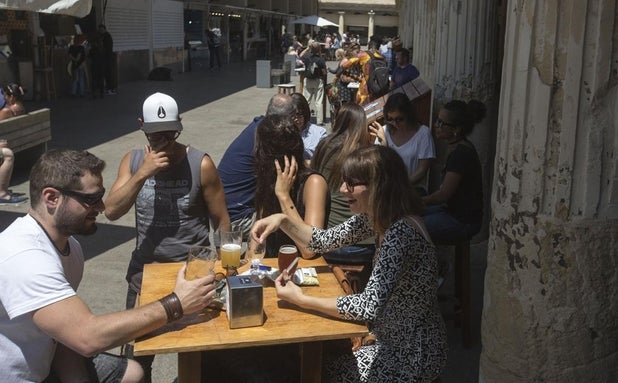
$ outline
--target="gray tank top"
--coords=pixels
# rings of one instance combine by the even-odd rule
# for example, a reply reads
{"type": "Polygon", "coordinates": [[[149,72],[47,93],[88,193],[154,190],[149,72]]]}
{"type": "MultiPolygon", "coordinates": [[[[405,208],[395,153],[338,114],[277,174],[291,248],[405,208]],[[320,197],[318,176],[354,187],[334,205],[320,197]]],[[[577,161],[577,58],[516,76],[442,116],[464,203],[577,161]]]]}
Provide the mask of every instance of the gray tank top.
{"type": "MultiPolygon", "coordinates": [[[[146,180],[136,199],[135,207],[137,236],[136,247],[133,253],[133,260],[143,264],[157,262],[173,262],[186,260],[190,245],[209,245],[209,215],[203,196],[201,185],[201,163],[205,153],[189,146],[187,154],[184,159],[169,169],[165,170],[146,180]]],[[[143,162],[144,150],[131,150],[130,169],[133,175],[143,162]]]]}

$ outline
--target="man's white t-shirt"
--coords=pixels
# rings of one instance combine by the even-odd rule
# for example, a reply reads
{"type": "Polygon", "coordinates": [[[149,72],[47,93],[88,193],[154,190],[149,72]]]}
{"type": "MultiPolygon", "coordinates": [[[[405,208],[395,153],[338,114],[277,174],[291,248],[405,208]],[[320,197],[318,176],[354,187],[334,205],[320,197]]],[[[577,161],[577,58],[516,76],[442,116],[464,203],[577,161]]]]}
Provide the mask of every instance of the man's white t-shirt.
{"type": "Polygon", "coordinates": [[[69,255],[61,257],[43,230],[29,214],[16,220],[4,231],[0,235],[0,302],[0,376],[3,382],[40,382],[48,376],[55,350],[56,342],[36,326],[32,319],[32,313],[41,308],[75,295],[83,274],[84,259],[81,246],[72,236],[69,240],[71,250],[69,255]]]}
{"type": "MultiPolygon", "coordinates": [[[[401,146],[397,146],[392,140],[389,130],[389,126],[385,125],[383,128],[385,132],[387,143],[389,147],[394,149],[401,157],[407,169],[407,172],[410,177],[418,168],[419,160],[426,159],[433,159],[436,157],[435,152],[435,145],[431,134],[431,130],[425,125],[421,125],[417,133],[408,141],[401,146]]],[[[427,191],[427,179],[421,183],[427,191]]]]}

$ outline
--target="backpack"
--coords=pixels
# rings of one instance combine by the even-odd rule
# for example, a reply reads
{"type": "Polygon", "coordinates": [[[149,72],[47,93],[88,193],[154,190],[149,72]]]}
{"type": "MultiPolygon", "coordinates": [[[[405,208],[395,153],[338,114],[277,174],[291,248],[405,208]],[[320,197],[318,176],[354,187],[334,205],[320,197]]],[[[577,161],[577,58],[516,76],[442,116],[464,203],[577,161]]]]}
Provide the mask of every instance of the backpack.
{"type": "Polygon", "coordinates": [[[313,79],[320,78],[322,74],[322,70],[318,64],[319,60],[319,56],[312,55],[304,62],[305,64],[305,78],[313,79]]]}
{"type": "Polygon", "coordinates": [[[390,85],[388,69],[388,66],[385,58],[372,52],[368,52],[370,59],[367,63],[367,71],[368,75],[367,84],[368,93],[373,97],[380,97],[387,93],[388,93],[390,85]]]}

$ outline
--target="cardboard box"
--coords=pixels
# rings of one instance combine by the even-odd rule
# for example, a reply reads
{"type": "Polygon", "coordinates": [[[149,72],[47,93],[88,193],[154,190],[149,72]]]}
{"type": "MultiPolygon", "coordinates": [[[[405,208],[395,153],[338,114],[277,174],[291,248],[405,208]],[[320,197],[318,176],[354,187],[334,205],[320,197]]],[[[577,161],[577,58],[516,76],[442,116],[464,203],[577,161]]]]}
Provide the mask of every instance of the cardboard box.
{"type": "Polygon", "coordinates": [[[368,123],[383,119],[383,108],[390,95],[398,93],[405,93],[412,103],[416,108],[418,118],[421,123],[429,126],[430,120],[431,96],[431,90],[423,80],[419,77],[391,91],[382,97],[366,102],[362,105],[365,111],[368,123]]]}

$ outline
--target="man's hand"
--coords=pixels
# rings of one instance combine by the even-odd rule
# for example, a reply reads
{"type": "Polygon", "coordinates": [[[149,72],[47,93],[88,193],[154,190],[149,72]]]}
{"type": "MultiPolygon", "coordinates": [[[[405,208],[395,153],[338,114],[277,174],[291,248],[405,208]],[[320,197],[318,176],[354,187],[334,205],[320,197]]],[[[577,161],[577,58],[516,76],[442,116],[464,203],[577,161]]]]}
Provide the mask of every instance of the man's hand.
{"type": "Polygon", "coordinates": [[[170,166],[170,158],[167,152],[161,151],[154,151],[150,146],[146,145],[145,148],[145,154],[143,162],[139,170],[146,178],[152,177],[160,171],[165,169],[170,166]]]}
{"type": "Polygon", "coordinates": [[[214,273],[194,280],[185,280],[185,273],[186,265],[183,265],[178,273],[174,291],[180,300],[182,305],[184,314],[190,314],[201,310],[211,303],[216,293],[215,288],[216,285],[214,273]]]}

